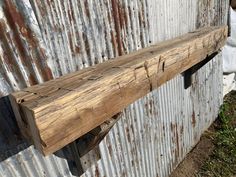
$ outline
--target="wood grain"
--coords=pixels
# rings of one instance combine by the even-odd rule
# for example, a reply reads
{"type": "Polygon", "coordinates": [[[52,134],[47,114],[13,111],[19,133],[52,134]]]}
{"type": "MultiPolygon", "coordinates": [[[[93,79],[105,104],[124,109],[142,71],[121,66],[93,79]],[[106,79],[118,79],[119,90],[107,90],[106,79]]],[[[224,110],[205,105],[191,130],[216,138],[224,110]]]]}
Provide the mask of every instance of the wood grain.
{"type": "Polygon", "coordinates": [[[37,149],[46,155],[54,152],[90,131],[104,122],[138,99],[144,96],[151,91],[187,69],[205,59],[207,55],[219,50],[224,44],[227,37],[227,26],[220,27],[210,27],[186,34],[186,35],[151,46],[127,55],[122,56],[94,66],[59,78],[45,83],[28,88],[10,95],[10,100],[16,116],[18,124],[23,134],[34,143],[37,149]]]}

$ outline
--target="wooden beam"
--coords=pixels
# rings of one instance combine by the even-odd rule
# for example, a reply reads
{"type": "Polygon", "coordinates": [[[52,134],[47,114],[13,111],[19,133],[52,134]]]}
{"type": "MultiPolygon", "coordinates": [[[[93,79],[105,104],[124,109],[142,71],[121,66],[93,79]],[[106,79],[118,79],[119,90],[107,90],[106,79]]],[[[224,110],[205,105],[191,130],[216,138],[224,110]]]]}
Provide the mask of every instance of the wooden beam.
{"type": "Polygon", "coordinates": [[[205,59],[209,55],[220,49],[225,43],[227,36],[227,26],[220,27],[210,27],[186,34],[180,37],[160,43],[124,56],[118,57],[114,59],[62,77],[23,90],[10,95],[10,99],[20,128],[23,134],[33,141],[34,145],[45,155],[52,153],[80,137],[100,125],[107,120],[138,99],[142,97],[167,81],[205,59]]]}

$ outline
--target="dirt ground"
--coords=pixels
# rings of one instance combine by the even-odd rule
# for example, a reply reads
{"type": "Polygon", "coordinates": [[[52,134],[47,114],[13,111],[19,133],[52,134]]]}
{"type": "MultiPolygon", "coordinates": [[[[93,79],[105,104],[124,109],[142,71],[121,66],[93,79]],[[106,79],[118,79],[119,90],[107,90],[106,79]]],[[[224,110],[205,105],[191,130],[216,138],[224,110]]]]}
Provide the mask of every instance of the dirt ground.
{"type": "Polygon", "coordinates": [[[218,119],[214,122],[211,126],[202,136],[199,142],[191,152],[187,156],[183,162],[174,170],[170,177],[236,177],[236,91],[233,91],[224,97],[224,103],[221,108],[218,119]]]}
{"type": "MultiPolygon", "coordinates": [[[[213,140],[206,134],[203,134],[199,142],[195,147],[187,156],[183,162],[182,160],[182,162],[171,175],[170,177],[196,177],[196,175],[199,170],[207,159],[208,159],[212,152],[214,148],[213,140]]],[[[210,129],[214,129],[213,125],[210,129]]]]}

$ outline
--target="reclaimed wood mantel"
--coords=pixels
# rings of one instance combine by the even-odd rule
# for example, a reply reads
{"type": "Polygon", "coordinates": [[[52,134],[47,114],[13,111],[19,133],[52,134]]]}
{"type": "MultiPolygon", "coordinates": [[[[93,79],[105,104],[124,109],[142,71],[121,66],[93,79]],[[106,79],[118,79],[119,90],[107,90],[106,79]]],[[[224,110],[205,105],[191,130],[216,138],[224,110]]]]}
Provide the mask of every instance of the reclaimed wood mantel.
{"type": "Polygon", "coordinates": [[[22,133],[32,141],[36,148],[46,155],[54,152],[90,131],[104,122],[138,99],[142,97],[167,81],[205,59],[209,55],[219,50],[225,43],[227,36],[227,26],[219,27],[207,27],[171,40],[166,41],[114,59],[105,62],[59,78],[42,84],[33,86],[11,94],[10,99],[17,121],[22,133]]]}

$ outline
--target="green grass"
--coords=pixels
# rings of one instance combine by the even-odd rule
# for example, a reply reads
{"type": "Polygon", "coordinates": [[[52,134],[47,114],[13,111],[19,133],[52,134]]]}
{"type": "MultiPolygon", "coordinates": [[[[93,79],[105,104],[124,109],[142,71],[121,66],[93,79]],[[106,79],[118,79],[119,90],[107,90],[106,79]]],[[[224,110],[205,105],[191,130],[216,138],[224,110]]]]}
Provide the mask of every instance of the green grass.
{"type": "Polygon", "coordinates": [[[236,92],[231,92],[226,96],[224,100],[224,104],[221,107],[219,115],[219,119],[217,124],[216,127],[216,131],[212,133],[214,134],[212,135],[214,146],[215,146],[211,156],[209,158],[202,167],[198,173],[197,176],[215,177],[230,177],[236,175],[236,92]]]}

